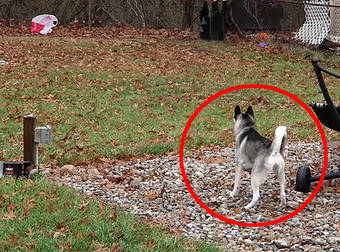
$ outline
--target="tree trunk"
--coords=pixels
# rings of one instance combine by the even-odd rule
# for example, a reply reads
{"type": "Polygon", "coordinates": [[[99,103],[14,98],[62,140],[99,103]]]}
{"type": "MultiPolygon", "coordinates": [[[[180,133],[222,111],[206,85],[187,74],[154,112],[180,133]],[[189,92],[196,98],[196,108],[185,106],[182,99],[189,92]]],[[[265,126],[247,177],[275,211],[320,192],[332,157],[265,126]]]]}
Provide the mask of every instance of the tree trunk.
{"type": "Polygon", "coordinates": [[[157,28],[164,28],[164,14],[166,10],[165,9],[164,0],[159,0],[158,7],[158,11],[157,24],[157,28]]]}
{"type": "Polygon", "coordinates": [[[92,0],[88,0],[88,27],[90,31],[92,28],[92,0]]]}
{"type": "Polygon", "coordinates": [[[245,35],[241,29],[240,29],[238,25],[235,21],[233,17],[231,4],[233,0],[228,0],[230,1],[227,1],[225,6],[226,10],[225,14],[226,16],[226,24],[229,30],[234,31],[236,31],[239,36],[241,37],[245,37],[245,35]]]}
{"type": "Polygon", "coordinates": [[[183,16],[182,29],[190,29],[192,32],[193,28],[193,16],[194,8],[196,0],[185,0],[184,3],[184,11],[183,16]]]}

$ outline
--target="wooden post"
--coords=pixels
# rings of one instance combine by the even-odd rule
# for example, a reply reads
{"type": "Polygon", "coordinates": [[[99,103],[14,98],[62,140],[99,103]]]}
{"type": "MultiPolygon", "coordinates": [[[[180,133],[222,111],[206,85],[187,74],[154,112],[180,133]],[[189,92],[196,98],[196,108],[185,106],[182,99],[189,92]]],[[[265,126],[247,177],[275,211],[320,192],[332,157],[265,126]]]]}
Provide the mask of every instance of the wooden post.
{"type": "Polygon", "coordinates": [[[35,137],[36,119],[36,115],[25,115],[23,125],[24,123],[24,161],[28,161],[32,164],[34,165],[36,160],[36,151],[34,139],[35,137]]]}

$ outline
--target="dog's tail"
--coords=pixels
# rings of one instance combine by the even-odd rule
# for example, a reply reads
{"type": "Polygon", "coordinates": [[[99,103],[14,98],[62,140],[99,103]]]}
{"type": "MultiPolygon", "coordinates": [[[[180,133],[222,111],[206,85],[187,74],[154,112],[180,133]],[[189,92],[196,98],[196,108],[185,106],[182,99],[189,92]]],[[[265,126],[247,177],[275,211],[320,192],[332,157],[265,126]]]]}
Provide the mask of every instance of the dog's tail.
{"type": "Polygon", "coordinates": [[[275,132],[275,136],[273,141],[270,147],[270,148],[272,151],[272,153],[276,153],[280,152],[282,155],[282,152],[285,146],[285,142],[287,137],[287,133],[286,128],[285,126],[280,126],[276,128],[275,132]]]}

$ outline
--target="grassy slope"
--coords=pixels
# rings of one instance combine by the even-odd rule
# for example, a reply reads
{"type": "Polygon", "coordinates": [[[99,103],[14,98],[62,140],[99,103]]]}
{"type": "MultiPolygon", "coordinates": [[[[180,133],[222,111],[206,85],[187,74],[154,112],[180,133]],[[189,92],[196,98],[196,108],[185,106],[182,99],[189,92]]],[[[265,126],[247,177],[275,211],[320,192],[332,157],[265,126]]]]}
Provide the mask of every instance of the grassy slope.
{"type": "MultiPolygon", "coordinates": [[[[38,124],[51,124],[54,131],[54,145],[44,147],[41,158],[44,163],[60,163],[97,160],[103,157],[116,158],[127,158],[132,155],[159,154],[177,149],[180,136],[186,122],[197,106],[214,93],[228,87],[246,83],[259,83],[277,86],[297,95],[305,102],[323,100],[313,85],[315,78],[309,59],[316,55],[323,59],[323,63],[337,72],[340,61],[338,57],[298,47],[289,48],[273,45],[267,50],[260,50],[252,43],[231,44],[149,39],[116,39],[112,40],[81,38],[31,37],[2,37],[0,43],[0,58],[10,61],[10,65],[0,66],[0,145],[0,159],[21,159],[22,147],[22,115],[29,113],[38,114],[38,124]]],[[[0,247],[7,250],[26,249],[54,251],[61,248],[86,251],[124,248],[127,252],[152,249],[156,251],[181,251],[192,248],[198,251],[216,251],[215,248],[166,235],[160,228],[153,228],[110,207],[76,194],[71,190],[59,187],[44,180],[27,181],[2,179],[0,186],[0,208],[1,214],[0,231],[0,247]]],[[[224,146],[232,143],[231,122],[233,108],[237,103],[245,107],[250,103],[254,105],[258,120],[258,128],[268,136],[272,135],[273,128],[279,123],[287,125],[291,141],[301,140],[308,141],[319,140],[312,122],[308,115],[295,104],[281,95],[264,91],[249,90],[225,95],[205,108],[193,124],[187,140],[188,148],[210,145],[224,146]]],[[[338,97],[340,89],[336,89],[336,82],[328,79],[331,94],[338,97]]],[[[328,137],[335,137],[329,130],[328,137]]]]}
{"type": "MultiPolygon", "coordinates": [[[[314,85],[315,77],[309,59],[315,55],[323,59],[323,64],[334,71],[340,62],[339,57],[298,47],[290,47],[272,44],[268,50],[258,49],[255,43],[242,42],[233,44],[149,39],[111,39],[36,37],[4,37],[0,42],[0,47],[9,49],[1,52],[1,57],[7,60],[11,63],[1,67],[0,84],[0,130],[0,159],[20,159],[22,151],[22,115],[29,113],[38,114],[38,124],[51,124],[54,132],[54,145],[45,146],[41,156],[42,162],[63,164],[97,160],[103,157],[124,159],[135,155],[152,154],[156,155],[171,151],[177,151],[181,134],[186,122],[197,106],[214,93],[231,86],[248,83],[260,83],[280,87],[296,95],[306,103],[323,100],[314,85]]],[[[209,145],[225,146],[233,143],[231,128],[232,111],[236,103],[246,107],[249,103],[254,105],[257,114],[259,130],[270,138],[274,129],[279,123],[287,125],[291,141],[320,141],[312,119],[296,104],[282,95],[267,91],[246,90],[228,94],[209,104],[196,119],[189,133],[186,148],[193,148],[209,145]]],[[[327,79],[332,95],[339,97],[340,92],[334,80],[327,79]]],[[[328,137],[334,137],[329,130],[328,137]]]]}
{"type": "Polygon", "coordinates": [[[78,194],[68,188],[60,187],[43,179],[28,180],[16,180],[2,178],[0,185],[0,250],[11,251],[59,251],[63,249],[74,251],[190,251],[218,251],[216,247],[194,241],[190,241],[168,233],[164,228],[152,227],[144,221],[139,220],[132,216],[118,211],[112,207],[78,194]]]}

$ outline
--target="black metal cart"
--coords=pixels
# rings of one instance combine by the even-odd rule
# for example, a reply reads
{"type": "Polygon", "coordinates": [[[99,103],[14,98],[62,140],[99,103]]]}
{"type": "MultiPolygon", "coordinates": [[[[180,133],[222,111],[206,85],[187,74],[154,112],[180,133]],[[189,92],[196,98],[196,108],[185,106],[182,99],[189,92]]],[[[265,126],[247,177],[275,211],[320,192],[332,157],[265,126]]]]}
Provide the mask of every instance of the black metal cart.
{"type": "MultiPolygon", "coordinates": [[[[325,101],[324,103],[314,103],[310,104],[310,106],[322,124],[331,129],[336,131],[340,131],[340,105],[335,105],[332,100],[330,96],[324,81],[322,73],[324,73],[336,78],[340,79],[340,75],[336,74],[325,69],[320,66],[320,62],[317,58],[313,58],[312,61],[317,78],[319,86],[323,94],[325,101]]],[[[297,172],[296,179],[296,190],[303,192],[309,192],[311,183],[319,180],[322,175],[315,176],[311,176],[310,167],[300,167],[297,172]]],[[[340,172],[336,172],[332,173],[326,173],[324,180],[340,178],[340,172]]]]}

